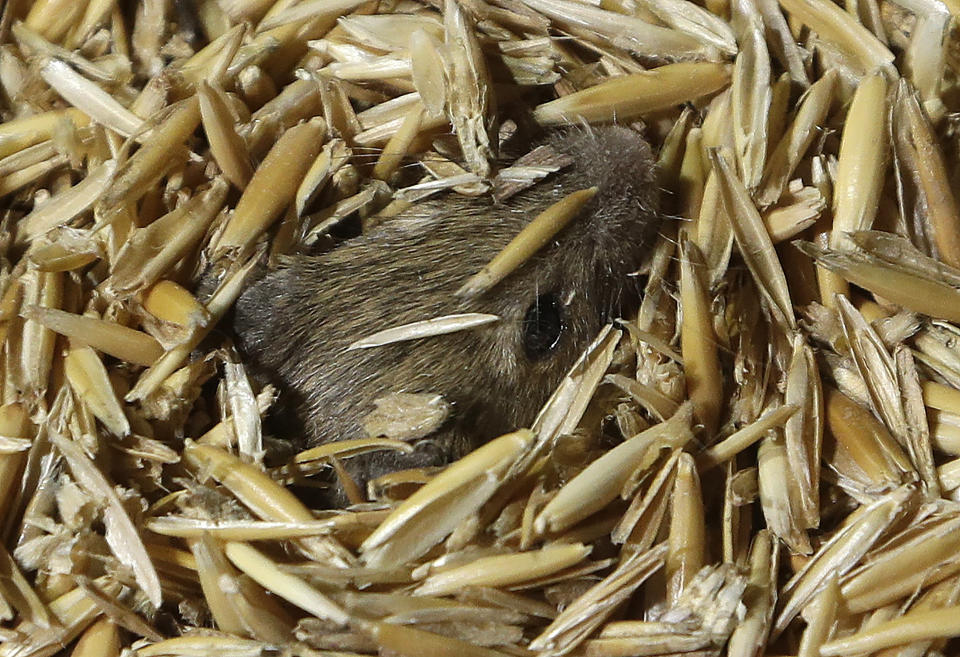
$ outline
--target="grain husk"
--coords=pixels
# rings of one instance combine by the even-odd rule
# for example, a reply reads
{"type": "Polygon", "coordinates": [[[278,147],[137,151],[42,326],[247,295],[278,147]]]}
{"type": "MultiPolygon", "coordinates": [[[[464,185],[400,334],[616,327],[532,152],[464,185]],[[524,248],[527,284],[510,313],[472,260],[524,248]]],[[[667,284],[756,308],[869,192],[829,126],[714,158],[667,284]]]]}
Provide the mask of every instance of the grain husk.
{"type": "MultiPolygon", "coordinates": [[[[950,655],[957,652],[960,591],[960,258],[957,209],[958,3],[807,0],[338,0],[42,1],[5,4],[0,27],[0,655],[427,655],[624,657],[638,655],[950,655]],[[273,426],[277,392],[235,346],[227,322],[236,300],[255,278],[293,253],[332,248],[345,230],[372,231],[420,211],[420,201],[462,195],[468,203],[504,203],[571,164],[534,148],[533,124],[581,129],[610,122],[640,130],[653,147],[666,216],[643,267],[632,275],[644,296],[606,322],[535,419],[447,466],[389,473],[362,489],[349,481],[350,460],[380,452],[409,454],[457,409],[442,395],[384,391],[363,423],[368,435],[306,448],[273,426]],[[339,476],[351,507],[320,508],[317,492],[339,476]]],[[[547,212],[459,291],[463,299],[490,295],[601,196],[586,188],[547,212]]],[[[416,340],[506,319],[457,312],[422,323],[394,322],[388,312],[355,339],[354,348],[413,348],[416,340]]]]}

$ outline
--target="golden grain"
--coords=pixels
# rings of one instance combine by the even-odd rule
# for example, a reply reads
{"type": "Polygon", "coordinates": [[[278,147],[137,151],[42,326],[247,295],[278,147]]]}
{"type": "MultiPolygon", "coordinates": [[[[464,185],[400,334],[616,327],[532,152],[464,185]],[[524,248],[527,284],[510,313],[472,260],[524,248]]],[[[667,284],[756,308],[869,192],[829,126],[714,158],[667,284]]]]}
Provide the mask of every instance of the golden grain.
{"type": "MultiPolygon", "coordinates": [[[[40,0],[8,3],[0,22],[0,191],[6,240],[0,280],[0,534],[15,539],[0,555],[0,657],[75,653],[197,656],[274,653],[620,657],[645,654],[947,654],[957,635],[960,468],[960,266],[952,116],[958,112],[955,0],[932,12],[914,2],[805,0],[399,0],[199,0],[195,3],[40,0]],[[229,343],[229,309],[263,267],[281,266],[286,255],[329,246],[354,222],[366,234],[452,194],[503,204],[571,163],[540,148],[522,153],[537,137],[520,116],[547,125],[641,122],[657,161],[665,222],[636,278],[644,296],[600,329],[527,430],[507,434],[448,467],[410,469],[351,486],[344,463],[358,455],[408,453],[460,407],[442,396],[382,391],[355,438],[308,447],[277,442],[266,424],[276,393],[229,343]],[[315,509],[313,490],[341,476],[351,509],[315,509]]],[[[594,199],[583,189],[558,218],[540,218],[476,278],[462,281],[464,296],[497,295],[497,285],[594,199]]],[[[352,337],[360,347],[464,329],[478,318],[463,298],[454,314],[380,333],[388,319],[352,337]]]]}
{"type": "Polygon", "coordinates": [[[723,399],[723,383],[717,351],[717,342],[713,329],[709,308],[709,303],[702,278],[705,264],[698,248],[690,242],[683,242],[681,246],[681,266],[680,285],[682,318],[681,351],[688,397],[692,401],[697,419],[702,423],[708,435],[713,434],[716,428],[723,399]]]}
{"type": "Polygon", "coordinates": [[[253,175],[253,169],[246,146],[236,130],[223,90],[202,80],[197,84],[197,92],[202,123],[210,144],[211,154],[223,172],[225,178],[241,191],[245,189],[253,175]]]}
{"type": "Polygon", "coordinates": [[[597,186],[571,193],[539,214],[496,256],[479,272],[466,281],[457,291],[455,295],[467,299],[480,296],[502,280],[548,243],[571,221],[578,215],[597,193],[597,186]]]}
{"type": "Polygon", "coordinates": [[[580,120],[591,122],[602,122],[614,120],[624,121],[636,118],[716,92],[728,84],[730,77],[729,68],[722,64],[702,63],[679,63],[666,65],[644,72],[610,79],[586,90],[576,92],[537,107],[533,115],[541,124],[550,125],[576,122],[580,120]]]}

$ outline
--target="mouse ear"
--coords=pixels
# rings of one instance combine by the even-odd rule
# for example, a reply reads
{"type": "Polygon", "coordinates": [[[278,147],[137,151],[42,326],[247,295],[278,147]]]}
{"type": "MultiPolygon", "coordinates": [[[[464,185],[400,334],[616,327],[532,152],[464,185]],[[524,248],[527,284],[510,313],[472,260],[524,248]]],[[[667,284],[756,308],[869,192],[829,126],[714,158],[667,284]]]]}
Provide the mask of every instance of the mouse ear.
{"type": "Polygon", "coordinates": [[[554,149],[574,155],[574,163],[559,179],[566,190],[595,186],[598,190],[579,218],[573,222],[568,233],[558,246],[567,277],[576,277],[588,285],[592,281],[601,298],[597,300],[602,308],[614,309],[629,281],[629,275],[640,269],[648,258],[650,247],[662,223],[662,217],[659,210],[660,197],[655,160],[650,146],[636,131],[620,126],[601,126],[584,129],[576,128],[559,132],[550,141],[554,149]]]}
{"type": "Polygon", "coordinates": [[[648,219],[659,212],[660,192],[655,159],[650,145],[634,130],[620,126],[603,126],[587,129],[568,129],[554,136],[551,145],[560,152],[571,154],[574,161],[566,174],[565,186],[597,187],[598,191],[591,205],[597,209],[593,214],[599,225],[591,226],[589,230],[608,230],[624,238],[638,239],[645,244],[649,236],[644,230],[650,222],[637,219],[648,219]]]}

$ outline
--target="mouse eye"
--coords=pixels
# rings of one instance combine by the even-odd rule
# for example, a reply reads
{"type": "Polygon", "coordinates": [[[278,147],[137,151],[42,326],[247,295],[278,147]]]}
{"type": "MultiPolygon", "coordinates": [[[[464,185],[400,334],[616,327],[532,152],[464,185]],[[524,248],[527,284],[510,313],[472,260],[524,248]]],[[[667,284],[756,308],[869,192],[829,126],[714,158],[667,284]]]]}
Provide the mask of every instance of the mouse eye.
{"type": "Polygon", "coordinates": [[[524,317],[522,326],[524,347],[527,355],[531,360],[537,360],[551,353],[557,346],[564,328],[562,308],[555,296],[551,294],[539,295],[528,309],[524,317]]]}

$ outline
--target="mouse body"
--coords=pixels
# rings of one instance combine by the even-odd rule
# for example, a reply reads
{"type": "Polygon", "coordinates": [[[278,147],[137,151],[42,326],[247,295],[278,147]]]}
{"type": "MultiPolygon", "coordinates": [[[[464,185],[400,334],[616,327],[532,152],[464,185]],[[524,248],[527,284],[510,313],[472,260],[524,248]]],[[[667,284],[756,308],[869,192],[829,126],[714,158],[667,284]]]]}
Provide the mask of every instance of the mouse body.
{"type": "Polygon", "coordinates": [[[548,143],[558,152],[571,155],[574,163],[503,203],[451,194],[421,203],[370,231],[322,254],[288,256],[247,289],[237,302],[234,324],[239,346],[257,373],[280,388],[282,407],[291,410],[307,445],[364,437],[363,418],[374,409],[374,401],[393,393],[436,393],[444,398],[453,412],[438,431],[418,441],[411,455],[379,452],[348,459],[347,470],[360,483],[398,469],[444,464],[458,458],[490,439],[528,424],[603,324],[637,302],[640,288],[634,273],[643,266],[660,224],[659,196],[651,147],[638,133],[623,126],[568,129],[550,136],[548,143]],[[599,190],[574,220],[522,267],[482,295],[464,301],[454,293],[497,254],[540,212],[570,193],[594,186],[599,190]],[[490,313],[501,320],[477,328],[368,349],[347,350],[353,341],[388,328],[456,313],[490,313]]]}

